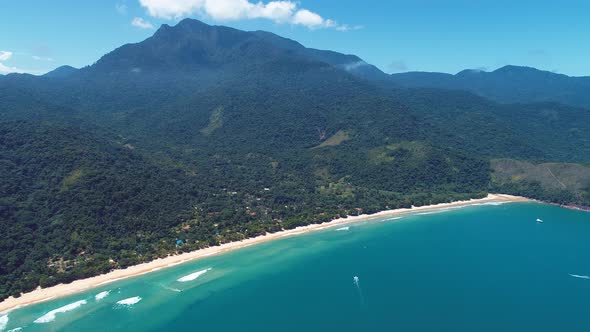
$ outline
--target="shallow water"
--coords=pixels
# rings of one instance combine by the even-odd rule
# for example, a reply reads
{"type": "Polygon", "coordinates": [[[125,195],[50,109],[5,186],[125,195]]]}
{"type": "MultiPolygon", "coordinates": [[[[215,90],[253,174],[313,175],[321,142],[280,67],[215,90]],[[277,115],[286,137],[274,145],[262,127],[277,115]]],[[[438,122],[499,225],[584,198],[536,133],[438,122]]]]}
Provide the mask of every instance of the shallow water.
{"type": "Polygon", "coordinates": [[[157,271],[153,273],[112,283],[90,291],[13,311],[6,318],[0,314],[0,329],[8,330],[20,327],[25,331],[158,331],[162,330],[273,331],[524,331],[588,331],[590,324],[588,309],[590,288],[590,254],[590,214],[536,203],[515,203],[500,205],[485,205],[440,211],[433,214],[411,215],[393,221],[391,217],[326,229],[318,232],[293,236],[157,271]],[[353,276],[359,276],[359,284],[354,284],[353,276]],[[545,220],[542,224],[534,222],[538,218],[545,220]]]}

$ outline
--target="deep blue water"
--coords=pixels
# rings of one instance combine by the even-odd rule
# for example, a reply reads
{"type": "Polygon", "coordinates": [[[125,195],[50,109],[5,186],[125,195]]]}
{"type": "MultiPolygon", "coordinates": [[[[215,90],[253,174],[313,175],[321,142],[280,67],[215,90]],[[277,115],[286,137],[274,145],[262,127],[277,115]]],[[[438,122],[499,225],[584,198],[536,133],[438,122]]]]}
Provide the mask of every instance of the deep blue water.
{"type": "Polygon", "coordinates": [[[227,254],[177,266],[135,278],[121,281],[84,293],[9,312],[5,330],[20,327],[28,331],[345,331],[590,331],[590,280],[569,275],[590,276],[590,214],[537,203],[514,203],[497,206],[476,206],[430,214],[408,215],[398,220],[378,219],[350,225],[348,230],[336,231],[337,227],[246,248],[227,254]],[[48,312],[75,303],[80,305],[67,312],[58,312],[52,317],[48,312]],[[178,279],[211,268],[192,281],[181,282],[178,279]],[[142,300],[132,305],[121,305],[116,302],[138,296],[142,300]],[[94,295],[109,290],[108,296],[98,301],[94,295]],[[353,276],[359,276],[358,286],[353,283],[353,276]],[[546,221],[541,224],[534,222],[538,217],[546,221]],[[42,317],[46,323],[33,323],[42,317]]]}

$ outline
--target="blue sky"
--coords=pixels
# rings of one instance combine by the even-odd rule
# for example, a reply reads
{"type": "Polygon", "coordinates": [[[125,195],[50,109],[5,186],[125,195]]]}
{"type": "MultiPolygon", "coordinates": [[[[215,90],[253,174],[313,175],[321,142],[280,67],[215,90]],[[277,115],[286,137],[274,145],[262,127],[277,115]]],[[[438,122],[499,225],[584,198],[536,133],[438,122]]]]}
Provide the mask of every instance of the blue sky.
{"type": "Polygon", "coordinates": [[[525,65],[576,76],[590,75],[590,1],[566,0],[559,1],[547,0],[379,0],[301,0],[297,1],[211,0],[56,0],[49,1],[28,0],[0,0],[0,73],[11,71],[42,73],[65,64],[80,67],[91,64],[104,54],[123,44],[140,41],[148,37],[163,23],[172,25],[185,17],[196,18],[210,24],[226,25],[245,30],[267,30],[298,41],[306,46],[355,54],[387,72],[420,71],[436,71],[454,73],[467,68],[495,69],[507,64],[525,65]]]}

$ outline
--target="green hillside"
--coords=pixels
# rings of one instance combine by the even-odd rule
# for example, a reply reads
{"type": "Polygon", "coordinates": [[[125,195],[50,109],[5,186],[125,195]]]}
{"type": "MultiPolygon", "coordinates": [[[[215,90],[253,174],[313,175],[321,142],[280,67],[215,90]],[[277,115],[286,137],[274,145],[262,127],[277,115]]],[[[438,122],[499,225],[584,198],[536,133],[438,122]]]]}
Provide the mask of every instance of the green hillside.
{"type": "MultiPolygon", "coordinates": [[[[165,26],[144,42],[124,46],[108,54],[92,66],[80,69],[66,68],[49,76],[11,75],[0,78],[0,229],[0,299],[42,286],[68,281],[172,254],[354,214],[484,196],[494,189],[516,194],[530,194],[537,177],[527,168],[526,182],[513,182],[514,168],[501,168],[491,159],[508,158],[534,163],[547,162],[589,163],[590,159],[590,113],[585,110],[556,104],[502,105],[468,93],[421,89],[394,89],[367,79],[380,75],[371,67],[347,72],[347,61],[361,61],[357,57],[309,49],[275,35],[210,26],[188,19],[173,27],[165,26]]],[[[584,187],[567,188],[572,196],[555,196],[552,191],[535,191],[535,197],[587,205],[584,187]]],[[[578,181],[550,166],[564,184],[578,181]]]]}

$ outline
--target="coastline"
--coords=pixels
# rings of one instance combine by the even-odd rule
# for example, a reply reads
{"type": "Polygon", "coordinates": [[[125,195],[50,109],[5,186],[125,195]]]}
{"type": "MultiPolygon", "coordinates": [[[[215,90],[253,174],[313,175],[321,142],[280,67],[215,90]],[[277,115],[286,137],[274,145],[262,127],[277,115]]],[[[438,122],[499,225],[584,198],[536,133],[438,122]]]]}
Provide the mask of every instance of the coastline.
{"type": "Polygon", "coordinates": [[[299,235],[332,227],[376,218],[394,216],[450,208],[455,208],[486,203],[495,203],[524,202],[532,200],[523,197],[499,194],[490,194],[485,198],[416,207],[382,211],[374,214],[366,214],[337,219],[319,224],[312,224],[291,229],[234,242],[226,243],[219,246],[211,247],[190,252],[158,259],[126,268],[112,271],[108,273],[84,279],[77,280],[67,284],[60,284],[46,288],[39,288],[33,291],[23,294],[19,298],[9,297],[0,303],[0,315],[15,309],[61,297],[71,295],[117,281],[145,274],[187,262],[211,256],[220,254],[261,243],[292,236],[299,235]]]}

